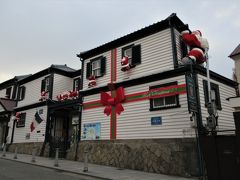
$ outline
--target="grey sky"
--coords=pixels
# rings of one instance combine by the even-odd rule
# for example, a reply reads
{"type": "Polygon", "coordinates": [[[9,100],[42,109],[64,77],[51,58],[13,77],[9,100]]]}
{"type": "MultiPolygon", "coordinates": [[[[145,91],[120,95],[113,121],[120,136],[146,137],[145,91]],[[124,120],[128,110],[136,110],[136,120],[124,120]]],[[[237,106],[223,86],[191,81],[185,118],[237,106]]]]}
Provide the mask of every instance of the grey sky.
{"type": "Polygon", "coordinates": [[[240,42],[239,34],[240,30],[240,0],[199,1],[191,0],[114,0],[21,0],[0,0],[0,83],[17,75],[35,73],[54,64],[66,64],[71,67],[77,69],[81,68],[79,60],[75,55],[81,51],[85,51],[118,38],[141,28],[162,20],[174,12],[185,23],[189,24],[191,30],[199,29],[208,40],[210,45],[209,55],[210,57],[210,68],[216,72],[231,79],[233,65],[233,61],[227,57],[240,42]]]}

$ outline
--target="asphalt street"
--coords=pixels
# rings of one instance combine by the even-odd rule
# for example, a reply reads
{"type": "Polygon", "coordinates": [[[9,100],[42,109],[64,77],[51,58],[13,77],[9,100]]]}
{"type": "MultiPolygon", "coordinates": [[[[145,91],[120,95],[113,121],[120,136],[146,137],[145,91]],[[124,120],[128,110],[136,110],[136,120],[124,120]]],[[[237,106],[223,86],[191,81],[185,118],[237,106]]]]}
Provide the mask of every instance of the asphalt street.
{"type": "Polygon", "coordinates": [[[0,159],[0,180],[70,180],[68,179],[75,180],[98,180],[95,178],[78,175],[77,174],[69,173],[63,171],[50,169],[42,167],[32,165],[8,160],[0,159]]]}

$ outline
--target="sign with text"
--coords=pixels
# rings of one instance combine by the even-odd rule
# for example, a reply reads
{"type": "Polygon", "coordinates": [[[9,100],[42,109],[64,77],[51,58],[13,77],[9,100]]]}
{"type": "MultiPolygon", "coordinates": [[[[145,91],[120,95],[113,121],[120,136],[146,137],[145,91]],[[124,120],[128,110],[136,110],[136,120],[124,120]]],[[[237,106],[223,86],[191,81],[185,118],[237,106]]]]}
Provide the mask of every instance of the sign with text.
{"type": "Polygon", "coordinates": [[[151,125],[161,125],[162,123],[162,117],[151,117],[151,125]]]}
{"type": "Polygon", "coordinates": [[[195,82],[193,77],[192,74],[187,74],[186,76],[187,92],[188,102],[188,106],[189,112],[196,112],[198,111],[197,106],[197,100],[196,95],[195,82]]]}
{"type": "Polygon", "coordinates": [[[84,124],[83,127],[83,134],[82,139],[85,140],[96,140],[100,139],[101,125],[100,123],[87,123],[89,124],[84,124]]]}

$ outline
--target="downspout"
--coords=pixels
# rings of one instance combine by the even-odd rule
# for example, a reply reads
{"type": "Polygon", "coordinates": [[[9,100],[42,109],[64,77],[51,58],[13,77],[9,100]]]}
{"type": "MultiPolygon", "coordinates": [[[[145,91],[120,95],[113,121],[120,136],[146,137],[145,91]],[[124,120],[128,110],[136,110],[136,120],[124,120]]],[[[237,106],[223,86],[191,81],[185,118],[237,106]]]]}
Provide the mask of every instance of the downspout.
{"type": "MultiPolygon", "coordinates": [[[[82,104],[83,100],[81,94],[79,94],[80,103],[79,108],[79,115],[78,130],[77,144],[76,147],[74,160],[77,161],[78,157],[78,152],[79,144],[81,140],[81,130],[82,114],[82,104]]],[[[83,86],[84,69],[84,61],[81,57],[80,54],[77,54],[77,58],[78,56],[81,62],[81,79],[80,90],[82,90],[83,86]]]]}

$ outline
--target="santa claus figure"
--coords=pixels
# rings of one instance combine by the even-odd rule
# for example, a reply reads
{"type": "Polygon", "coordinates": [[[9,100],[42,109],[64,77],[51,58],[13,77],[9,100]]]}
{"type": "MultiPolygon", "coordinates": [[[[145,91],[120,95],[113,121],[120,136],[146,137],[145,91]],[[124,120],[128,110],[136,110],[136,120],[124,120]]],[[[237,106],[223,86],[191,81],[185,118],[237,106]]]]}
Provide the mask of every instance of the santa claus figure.
{"type": "Polygon", "coordinates": [[[209,48],[209,45],[207,39],[202,37],[202,33],[198,30],[191,32],[191,34],[189,30],[186,30],[181,32],[182,41],[188,46],[189,46],[190,50],[187,56],[183,58],[180,62],[180,64],[189,64],[193,63],[202,64],[205,62],[206,62],[206,54],[209,48]]]}
{"type": "Polygon", "coordinates": [[[89,79],[88,87],[90,87],[88,88],[92,87],[96,86],[96,79],[94,75],[90,75],[88,79],[89,79]]]}
{"type": "Polygon", "coordinates": [[[122,65],[121,70],[121,71],[125,71],[124,72],[129,70],[130,69],[129,60],[127,56],[124,56],[121,61],[121,67],[122,65]]]}
{"type": "Polygon", "coordinates": [[[69,98],[74,99],[76,99],[78,95],[78,91],[69,91],[69,98]]]}
{"type": "Polygon", "coordinates": [[[42,91],[41,94],[41,99],[40,97],[39,101],[43,101],[47,99],[47,95],[48,91],[42,91]]]}

